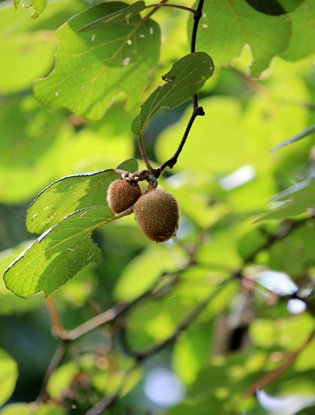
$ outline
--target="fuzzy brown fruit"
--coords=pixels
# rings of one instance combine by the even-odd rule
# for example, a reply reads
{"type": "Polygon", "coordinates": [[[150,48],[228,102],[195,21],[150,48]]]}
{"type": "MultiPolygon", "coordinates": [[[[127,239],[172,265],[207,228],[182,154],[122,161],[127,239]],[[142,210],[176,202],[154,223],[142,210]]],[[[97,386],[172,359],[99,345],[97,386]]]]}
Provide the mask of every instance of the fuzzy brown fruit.
{"type": "Polygon", "coordinates": [[[161,242],[170,239],[177,232],[179,216],[178,205],[174,196],[160,189],[154,189],[146,192],[139,198],[135,204],[134,209],[135,218],[144,234],[150,239],[156,242],[161,242]]]}
{"type": "Polygon", "coordinates": [[[117,179],[111,183],[108,189],[107,194],[107,201],[110,208],[114,213],[120,213],[132,206],[138,199],[142,193],[139,185],[135,182],[128,181],[123,179],[117,179]]]}

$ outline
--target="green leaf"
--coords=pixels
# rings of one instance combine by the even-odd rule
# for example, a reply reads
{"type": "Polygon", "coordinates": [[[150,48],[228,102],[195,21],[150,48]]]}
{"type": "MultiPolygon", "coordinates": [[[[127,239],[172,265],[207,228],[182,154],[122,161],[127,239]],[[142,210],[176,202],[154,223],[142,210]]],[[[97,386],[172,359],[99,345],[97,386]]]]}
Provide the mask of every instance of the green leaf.
{"type": "Polygon", "coordinates": [[[174,64],[169,72],[161,78],[166,81],[164,85],[156,89],[144,103],[141,107],[141,111],[138,117],[133,121],[132,128],[133,133],[137,134],[144,129],[151,117],[162,107],[170,108],[174,108],[191,98],[199,90],[200,90],[206,81],[214,73],[214,65],[210,56],[203,52],[196,52],[185,56],[179,60],[174,64]]]}
{"type": "Polygon", "coordinates": [[[40,102],[52,108],[64,107],[77,114],[93,120],[101,118],[106,110],[111,104],[114,96],[121,92],[125,92],[128,102],[128,108],[134,106],[145,89],[147,82],[147,74],[158,63],[160,44],[160,30],[158,24],[151,20],[143,19],[138,15],[109,27],[105,27],[96,33],[86,32],[79,32],[80,28],[98,19],[116,12],[128,6],[125,2],[110,2],[98,5],[72,18],[57,31],[60,41],[60,48],[56,55],[56,66],[48,77],[37,82],[34,88],[34,93],[40,102]]]}
{"type": "MultiPolygon", "coordinates": [[[[38,17],[45,9],[47,4],[47,0],[27,0],[22,3],[22,7],[26,9],[32,9],[32,12],[31,17],[34,18],[38,17]]],[[[14,4],[15,8],[18,8],[20,4],[20,0],[14,0],[14,4]]]]}
{"type": "Polygon", "coordinates": [[[32,310],[39,307],[43,304],[43,299],[39,296],[35,296],[27,301],[24,299],[18,297],[5,287],[5,285],[2,276],[5,270],[14,260],[19,255],[30,245],[31,241],[22,243],[13,249],[9,249],[0,253],[0,276],[1,274],[0,283],[0,315],[19,314],[32,310]]]}
{"type": "Polygon", "coordinates": [[[273,201],[277,202],[277,206],[272,210],[260,218],[259,220],[280,220],[290,218],[300,214],[306,213],[315,207],[315,177],[296,184],[273,198],[273,201]]]}
{"type": "Polygon", "coordinates": [[[62,285],[86,265],[92,262],[98,262],[101,258],[101,252],[91,238],[91,232],[99,226],[109,222],[113,219],[113,214],[109,208],[95,206],[78,210],[74,213],[69,215],[58,224],[52,227],[45,232],[25,251],[16,260],[5,272],[4,278],[7,288],[14,292],[18,296],[25,297],[43,290],[46,296],[62,285]]]}
{"type": "MultiPolygon", "coordinates": [[[[109,184],[120,176],[112,169],[108,169],[89,173],[77,174],[64,177],[55,181],[42,190],[32,203],[29,208],[26,215],[26,225],[29,232],[38,234],[61,221],[67,215],[80,209],[91,206],[107,206],[106,194],[109,184]]],[[[118,168],[132,172],[138,169],[138,165],[135,159],[130,159],[120,164],[118,168]]]]}
{"type": "Polygon", "coordinates": [[[113,172],[113,168],[101,171],[89,173],[77,174],[64,177],[55,181],[42,190],[32,203],[29,208],[26,215],[26,226],[29,232],[39,234],[45,231],[52,226],[60,222],[66,216],[75,211],[89,206],[106,205],[106,195],[107,189],[110,183],[119,176],[113,172]]]}
{"type": "Polygon", "coordinates": [[[226,66],[230,64],[233,59],[240,56],[244,45],[249,44],[253,58],[253,62],[251,68],[251,74],[256,77],[268,66],[272,57],[278,54],[287,47],[291,32],[290,27],[290,23],[285,15],[277,16],[272,16],[261,13],[252,8],[243,0],[235,0],[232,2],[228,0],[214,0],[205,2],[203,9],[203,15],[200,22],[200,28],[197,39],[197,49],[206,51],[211,54],[215,63],[216,67],[226,66]]]}
{"type": "Polygon", "coordinates": [[[31,87],[34,79],[44,75],[51,66],[51,62],[57,45],[56,38],[53,32],[47,31],[37,32],[19,34],[9,37],[2,37],[0,44],[0,55],[6,57],[5,61],[0,67],[0,93],[13,93],[31,87]]]}
{"type": "Polygon", "coordinates": [[[10,397],[15,387],[17,379],[18,373],[17,364],[9,354],[4,351],[5,350],[0,349],[0,369],[1,367],[0,374],[0,406],[6,402],[10,397]]]}
{"type": "Polygon", "coordinates": [[[118,23],[126,22],[130,19],[138,14],[145,9],[145,5],[144,1],[138,1],[133,4],[129,6],[127,6],[122,9],[97,19],[94,21],[86,25],[79,29],[79,31],[84,31],[96,29],[103,29],[109,26],[113,26],[118,23]]]}
{"type": "Polygon", "coordinates": [[[290,14],[292,25],[292,34],[288,48],[281,54],[282,57],[289,60],[294,61],[302,59],[307,56],[313,54],[315,51],[314,36],[315,14],[315,5],[314,1],[310,0],[305,0],[305,2],[298,7],[292,14],[290,14]]]}
{"type": "Polygon", "coordinates": [[[22,403],[16,403],[5,406],[1,412],[1,415],[66,415],[63,408],[59,406],[56,406],[52,404],[36,404],[32,403],[28,404],[22,403]]]}

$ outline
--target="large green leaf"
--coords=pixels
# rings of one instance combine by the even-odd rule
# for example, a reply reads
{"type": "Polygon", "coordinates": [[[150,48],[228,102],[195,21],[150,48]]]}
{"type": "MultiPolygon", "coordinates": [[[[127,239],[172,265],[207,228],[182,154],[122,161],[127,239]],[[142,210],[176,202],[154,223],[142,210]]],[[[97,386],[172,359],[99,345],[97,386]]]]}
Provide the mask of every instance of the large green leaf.
{"type": "Polygon", "coordinates": [[[4,277],[7,288],[14,292],[17,296],[26,297],[40,291],[44,291],[45,295],[48,295],[71,278],[86,265],[92,262],[98,262],[101,257],[101,252],[91,238],[91,232],[100,225],[110,222],[113,218],[113,212],[108,208],[98,206],[81,209],[63,219],[60,223],[52,227],[45,232],[25,251],[16,260],[5,272],[4,277]]]}
{"type": "MultiPolygon", "coordinates": [[[[35,18],[39,16],[45,9],[47,4],[47,0],[27,0],[22,3],[22,7],[26,9],[30,8],[32,11],[31,17],[35,18]]],[[[20,0],[14,0],[14,4],[16,8],[18,8],[21,2],[20,0]]]]}
{"type": "Polygon", "coordinates": [[[29,241],[19,245],[13,249],[9,249],[0,253],[0,315],[19,314],[32,310],[39,307],[43,304],[43,298],[40,296],[35,296],[27,301],[14,295],[11,291],[6,288],[3,280],[2,276],[5,270],[12,262],[19,255],[30,245],[31,241],[29,241]]]}
{"type": "Polygon", "coordinates": [[[288,48],[280,55],[286,59],[295,61],[303,58],[315,52],[314,36],[315,16],[315,4],[313,0],[304,0],[306,1],[302,4],[290,15],[292,23],[292,34],[288,48]]]}
{"type": "MultiPolygon", "coordinates": [[[[64,177],[52,183],[42,190],[32,203],[29,208],[26,215],[26,225],[29,232],[36,233],[41,233],[59,222],[67,215],[81,208],[92,206],[107,206],[106,194],[108,186],[111,182],[120,176],[115,173],[113,169],[98,171],[89,173],[77,174],[64,177]]],[[[137,170],[138,165],[135,159],[130,159],[119,165],[118,168],[127,170],[132,172],[137,170]]]]}
{"type": "Polygon", "coordinates": [[[95,32],[87,31],[79,32],[81,28],[98,19],[127,7],[127,3],[119,2],[110,2],[98,5],[72,18],[57,31],[60,41],[60,48],[56,56],[56,64],[54,69],[48,77],[37,82],[34,88],[35,95],[43,104],[54,108],[64,107],[77,114],[82,115],[90,119],[99,119],[111,104],[114,96],[118,93],[124,91],[127,97],[129,108],[136,104],[146,85],[148,71],[155,67],[158,61],[160,45],[160,28],[154,21],[143,18],[138,15],[95,32]]]}
{"type": "Polygon", "coordinates": [[[23,403],[14,403],[6,406],[1,410],[1,415],[65,415],[65,411],[62,407],[52,404],[45,404],[23,403]]]}
{"type": "Polygon", "coordinates": [[[106,206],[106,192],[109,185],[113,180],[119,177],[112,169],[107,169],[102,171],[72,175],[61,178],[47,186],[36,198],[32,203],[29,208],[26,215],[26,225],[29,232],[38,234],[46,230],[59,222],[66,216],[71,213],[84,207],[100,205],[106,206]]]}
{"type": "Polygon", "coordinates": [[[133,4],[132,4],[110,14],[106,14],[106,15],[82,27],[79,31],[83,31],[97,29],[103,29],[106,27],[111,26],[124,22],[128,19],[130,19],[138,14],[145,9],[145,5],[144,1],[137,1],[133,4]]]}
{"type": "Polygon", "coordinates": [[[18,373],[17,367],[16,363],[11,356],[1,349],[0,350],[0,406],[7,401],[10,397],[15,387],[16,382],[18,373]]]}
{"type": "Polygon", "coordinates": [[[240,56],[242,49],[245,44],[249,44],[253,57],[253,62],[251,68],[252,75],[258,76],[262,70],[268,66],[272,57],[278,54],[287,47],[291,31],[290,28],[290,22],[285,15],[277,16],[272,16],[258,12],[247,4],[244,0],[214,0],[205,2],[197,39],[197,46],[199,50],[203,50],[211,54],[217,67],[229,65],[235,57],[240,56]]]}
{"type": "Polygon", "coordinates": [[[176,62],[168,73],[162,77],[167,82],[162,86],[157,88],[144,103],[141,107],[141,111],[139,115],[134,121],[132,125],[132,131],[136,134],[143,130],[150,119],[161,107],[174,108],[189,99],[199,90],[200,90],[206,81],[214,73],[214,65],[210,56],[203,52],[196,52],[185,56],[176,62]]]}
{"type": "Polygon", "coordinates": [[[45,74],[49,70],[57,44],[57,40],[55,34],[49,31],[36,32],[19,34],[9,37],[3,37],[0,42],[0,55],[6,57],[4,61],[0,66],[0,93],[13,93],[31,87],[33,80],[45,74]]]}
{"type": "Polygon", "coordinates": [[[266,220],[273,219],[278,220],[287,219],[306,212],[311,210],[315,208],[315,179],[313,178],[296,184],[290,188],[276,196],[272,199],[278,204],[275,208],[263,216],[260,220],[266,220]]]}

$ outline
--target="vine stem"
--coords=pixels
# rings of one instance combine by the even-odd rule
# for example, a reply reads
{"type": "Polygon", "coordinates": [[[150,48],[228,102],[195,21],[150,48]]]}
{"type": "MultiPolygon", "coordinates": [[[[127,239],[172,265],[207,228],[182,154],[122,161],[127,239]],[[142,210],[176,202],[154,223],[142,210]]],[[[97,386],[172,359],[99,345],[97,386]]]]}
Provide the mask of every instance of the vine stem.
{"type": "Polygon", "coordinates": [[[293,364],[299,356],[311,343],[315,337],[315,330],[313,330],[308,337],[304,343],[296,350],[292,352],[287,356],[285,360],[281,365],[271,372],[266,374],[246,390],[242,396],[243,399],[247,397],[256,393],[258,389],[262,388],[268,384],[273,380],[279,376],[293,364]]]}
{"type": "Polygon", "coordinates": [[[94,407],[87,411],[85,415],[100,415],[106,409],[113,405],[119,396],[120,392],[124,387],[127,379],[131,373],[147,360],[148,360],[165,348],[165,347],[174,343],[179,336],[183,332],[193,323],[206,307],[219,293],[229,282],[233,281],[234,278],[230,276],[219,284],[206,298],[190,311],[178,325],[172,334],[164,340],[158,343],[151,348],[143,352],[130,352],[135,359],[135,364],[128,369],[123,377],[121,382],[115,393],[98,402],[94,407]]]}
{"type": "Polygon", "coordinates": [[[60,343],[56,349],[56,350],[52,358],[46,371],[45,375],[40,391],[36,400],[37,405],[38,404],[46,401],[48,397],[47,392],[47,388],[48,382],[52,374],[60,364],[62,361],[67,350],[67,345],[64,343],[60,343]]]}
{"type": "Polygon", "coordinates": [[[138,139],[138,144],[141,154],[143,160],[148,170],[151,172],[153,171],[153,167],[151,165],[147,156],[143,142],[142,134],[140,133],[139,132],[138,139]]]}
{"type": "MultiPolygon", "coordinates": [[[[172,168],[177,162],[178,158],[182,151],[188,137],[193,124],[195,120],[198,116],[204,116],[205,114],[204,109],[199,105],[198,100],[198,95],[194,93],[192,100],[193,107],[193,111],[179,145],[173,156],[162,164],[162,165],[155,170],[155,175],[157,179],[167,167],[172,168]]],[[[193,54],[196,50],[196,45],[198,28],[200,19],[202,15],[202,11],[204,3],[204,0],[200,0],[194,14],[194,20],[191,38],[190,51],[193,54]]]]}

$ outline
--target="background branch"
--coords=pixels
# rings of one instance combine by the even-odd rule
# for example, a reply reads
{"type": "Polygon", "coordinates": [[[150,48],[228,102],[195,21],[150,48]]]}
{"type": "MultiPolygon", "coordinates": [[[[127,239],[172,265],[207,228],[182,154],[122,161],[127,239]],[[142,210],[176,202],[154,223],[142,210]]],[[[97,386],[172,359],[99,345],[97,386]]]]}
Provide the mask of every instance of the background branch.
{"type": "Polygon", "coordinates": [[[315,124],[307,128],[301,132],[288,139],[281,143],[271,149],[271,152],[275,152],[275,151],[288,145],[298,141],[306,137],[311,134],[315,131],[315,124]]]}

